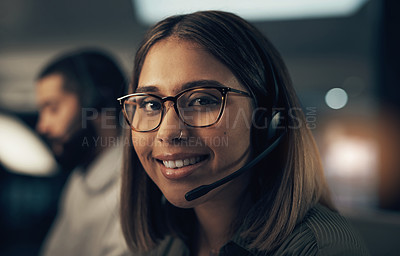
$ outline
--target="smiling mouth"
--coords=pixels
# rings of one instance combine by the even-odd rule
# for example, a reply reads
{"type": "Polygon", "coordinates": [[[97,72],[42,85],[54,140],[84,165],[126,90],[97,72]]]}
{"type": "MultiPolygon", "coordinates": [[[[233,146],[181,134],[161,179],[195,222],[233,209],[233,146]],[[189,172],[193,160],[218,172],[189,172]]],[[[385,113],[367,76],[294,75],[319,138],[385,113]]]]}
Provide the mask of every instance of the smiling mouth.
{"type": "Polygon", "coordinates": [[[165,161],[157,160],[160,162],[167,168],[172,169],[176,169],[181,168],[187,166],[193,165],[205,160],[208,157],[206,156],[196,156],[198,157],[193,157],[184,159],[176,160],[163,160],[165,161]]]}

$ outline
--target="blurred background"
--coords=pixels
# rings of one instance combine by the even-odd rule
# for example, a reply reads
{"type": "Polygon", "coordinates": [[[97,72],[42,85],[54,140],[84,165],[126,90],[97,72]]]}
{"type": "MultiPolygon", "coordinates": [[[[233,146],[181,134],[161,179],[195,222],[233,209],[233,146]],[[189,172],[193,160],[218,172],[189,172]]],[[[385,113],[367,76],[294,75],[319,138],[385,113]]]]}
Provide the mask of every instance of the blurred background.
{"type": "Polygon", "coordinates": [[[360,231],[374,255],[396,255],[395,247],[400,233],[400,72],[399,0],[338,0],[320,1],[316,0],[254,1],[195,1],[85,0],[41,0],[37,1],[21,0],[1,0],[0,5],[0,236],[0,255],[36,255],[44,237],[56,213],[60,192],[68,174],[59,170],[47,149],[36,135],[34,130],[37,119],[37,106],[35,100],[35,79],[40,69],[53,57],[64,51],[89,46],[102,47],[116,55],[127,74],[131,71],[135,51],[145,31],[158,20],[172,14],[204,9],[219,9],[234,12],[249,20],[269,38],[281,53],[288,66],[296,90],[302,102],[308,125],[315,135],[322,157],[326,175],[336,203],[343,214],[347,216],[360,231]]]}

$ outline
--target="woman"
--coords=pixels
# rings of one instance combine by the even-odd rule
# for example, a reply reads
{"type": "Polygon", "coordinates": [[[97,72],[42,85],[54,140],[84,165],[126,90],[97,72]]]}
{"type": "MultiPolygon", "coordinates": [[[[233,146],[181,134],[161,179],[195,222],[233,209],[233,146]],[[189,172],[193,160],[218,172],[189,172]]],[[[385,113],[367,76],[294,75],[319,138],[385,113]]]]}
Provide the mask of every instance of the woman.
{"type": "Polygon", "coordinates": [[[343,218],[336,213],[330,199],[317,150],[311,134],[307,127],[284,63],[275,48],[251,25],[234,14],[216,11],[207,11],[167,18],[150,29],[137,52],[130,94],[119,99],[130,127],[130,144],[126,146],[125,165],[122,182],[121,214],[123,231],[127,242],[132,251],[150,255],[323,255],[331,252],[341,255],[366,255],[364,247],[343,218]],[[198,187],[209,184],[216,185],[212,187],[198,187]]]}

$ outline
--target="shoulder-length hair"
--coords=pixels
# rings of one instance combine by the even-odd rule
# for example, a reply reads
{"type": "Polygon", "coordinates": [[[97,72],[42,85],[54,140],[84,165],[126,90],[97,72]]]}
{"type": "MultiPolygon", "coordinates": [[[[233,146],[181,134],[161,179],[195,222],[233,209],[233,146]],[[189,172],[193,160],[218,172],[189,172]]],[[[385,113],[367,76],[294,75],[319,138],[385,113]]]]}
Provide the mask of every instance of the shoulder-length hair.
{"type": "MultiPolygon", "coordinates": [[[[333,209],[316,146],[299,104],[285,65],[280,55],[270,42],[253,26],[241,18],[233,14],[219,11],[203,11],[185,15],[174,16],[164,19],[149,30],[136,53],[130,93],[136,90],[144,61],[150,48],[159,41],[171,37],[196,43],[229,68],[239,81],[252,95],[257,110],[261,109],[268,110],[266,115],[269,122],[273,109],[279,109],[282,129],[286,131],[284,138],[272,154],[275,157],[268,157],[253,170],[253,177],[250,185],[255,205],[251,211],[244,215],[240,222],[240,236],[247,241],[251,241],[248,247],[263,251],[271,250],[283,242],[293,230],[296,224],[303,219],[309,209],[319,202],[333,209]]],[[[128,131],[129,143],[125,150],[125,166],[123,172],[121,198],[121,220],[123,232],[128,245],[133,251],[147,251],[152,249],[167,235],[182,236],[184,229],[173,220],[178,216],[194,217],[192,212],[169,205],[168,207],[173,210],[173,215],[164,210],[162,195],[157,187],[146,174],[131,143],[130,131],[128,131]]],[[[252,134],[252,145],[254,152],[261,152],[266,146],[268,134],[268,127],[256,125],[253,121],[252,134]]]]}

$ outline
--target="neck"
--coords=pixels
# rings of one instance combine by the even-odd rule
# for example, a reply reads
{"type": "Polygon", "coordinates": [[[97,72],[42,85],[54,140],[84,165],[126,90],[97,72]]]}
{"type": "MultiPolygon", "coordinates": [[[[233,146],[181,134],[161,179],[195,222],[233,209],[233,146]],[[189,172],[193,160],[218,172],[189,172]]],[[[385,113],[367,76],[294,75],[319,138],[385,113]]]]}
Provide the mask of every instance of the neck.
{"type": "Polygon", "coordinates": [[[242,187],[242,190],[235,186],[231,186],[236,189],[236,192],[230,191],[230,197],[216,198],[196,207],[195,212],[198,220],[197,241],[197,245],[195,245],[195,250],[197,255],[218,255],[220,248],[227,243],[232,236],[235,221],[241,216],[242,212],[250,208],[251,202],[249,194],[245,192],[246,187],[242,187]]]}

